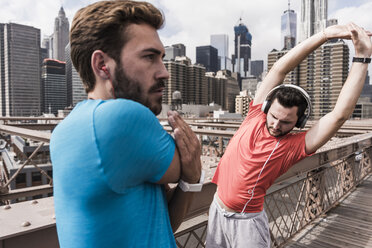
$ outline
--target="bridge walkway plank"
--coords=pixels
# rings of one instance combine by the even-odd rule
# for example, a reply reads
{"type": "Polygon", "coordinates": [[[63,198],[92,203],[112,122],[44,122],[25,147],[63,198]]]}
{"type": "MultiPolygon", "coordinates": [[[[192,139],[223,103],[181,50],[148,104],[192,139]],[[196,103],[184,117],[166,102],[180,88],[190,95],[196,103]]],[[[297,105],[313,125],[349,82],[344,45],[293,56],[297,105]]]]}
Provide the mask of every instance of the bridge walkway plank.
{"type": "Polygon", "coordinates": [[[355,190],[336,207],[328,212],[323,218],[319,218],[292,239],[285,247],[290,248],[299,248],[306,247],[310,248],[329,247],[338,247],[342,248],[346,247],[355,248],[372,248],[372,175],[371,175],[363,181],[355,190]]]}

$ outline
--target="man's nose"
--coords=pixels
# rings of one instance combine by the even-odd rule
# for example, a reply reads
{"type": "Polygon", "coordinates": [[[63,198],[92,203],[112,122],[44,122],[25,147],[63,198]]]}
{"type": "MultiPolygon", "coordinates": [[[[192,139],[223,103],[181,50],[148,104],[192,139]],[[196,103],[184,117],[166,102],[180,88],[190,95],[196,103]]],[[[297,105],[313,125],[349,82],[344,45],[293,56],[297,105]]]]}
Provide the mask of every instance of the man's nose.
{"type": "Polygon", "coordinates": [[[156,77],[159,79],[165,79],[165,80],[169,78],[169,73],[166,68],[163,62],[162,61],[158,72],[157,73],[156,77]]]}
{"type": "Polygon", "coordinates": [[[275,129],[279,129],[280,127],[280,122],[277,120],[275,120],[273,124],[273,128],[275,129]]]}

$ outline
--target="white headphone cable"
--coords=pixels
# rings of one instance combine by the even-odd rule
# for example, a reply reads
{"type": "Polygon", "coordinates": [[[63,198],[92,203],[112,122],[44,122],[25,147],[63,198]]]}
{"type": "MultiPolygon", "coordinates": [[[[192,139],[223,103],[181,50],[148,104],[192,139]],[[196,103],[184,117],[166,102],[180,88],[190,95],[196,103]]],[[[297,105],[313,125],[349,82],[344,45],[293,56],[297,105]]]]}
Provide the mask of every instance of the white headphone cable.
{"type": "Polygon", "coordinates": [[[272,155],[277,148],[282,138],[280,139],[279,139],[276,145],[271,153],[264,164],[259,174],[255,184],[253,188],[248,190],[248,194],[252,196],[250,198],[247,202],[244,206],[244,207],[241,213],[244,214],[244,212],[248,204],[252,199],[254,195],[254,192],[255,188],[257,185],[259,181],[261,175],[266,165],[270,159],[272,155]]]}

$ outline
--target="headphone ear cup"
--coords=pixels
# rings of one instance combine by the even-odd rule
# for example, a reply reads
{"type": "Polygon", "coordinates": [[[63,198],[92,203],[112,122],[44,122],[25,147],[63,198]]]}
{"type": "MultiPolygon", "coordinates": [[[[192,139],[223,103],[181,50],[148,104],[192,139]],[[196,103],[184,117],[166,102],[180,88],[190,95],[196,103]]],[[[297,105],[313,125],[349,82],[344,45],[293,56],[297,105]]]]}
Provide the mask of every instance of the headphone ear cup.
{"type": "Polygon", "coordinates": [[[265,100],[263,104],[262,105],[262,109],[261,107],[262,113],[263,111],[266,115],[267,114],[269,109],[271,105],[271,102],[269,100],[265,100]]]}
{"type": "Polygon", "coordinates": [[[308,119],[306,115],[305,114],[301,116],[298,120],[295,126],[298,128],[302,129],[306,125],[307,119],[308,119]]]}

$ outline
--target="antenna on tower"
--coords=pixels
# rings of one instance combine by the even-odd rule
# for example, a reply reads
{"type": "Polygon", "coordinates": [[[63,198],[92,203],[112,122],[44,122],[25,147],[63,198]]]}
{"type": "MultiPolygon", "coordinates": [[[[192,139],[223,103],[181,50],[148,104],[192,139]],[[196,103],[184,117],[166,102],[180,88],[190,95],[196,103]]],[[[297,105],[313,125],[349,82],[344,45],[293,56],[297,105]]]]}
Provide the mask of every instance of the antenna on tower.
{"type": "Polygon", "coordinates": [[[236,24],[236,26],[242,24],[242,19],[244,12],[243,10],[242,10],[239,18],[236,24]]]}
{"type": "Polygon", "coordinates": [[[237,26],[241,24],[242,22],[242,17],[240,16],[235,26],[237,26]]]}

